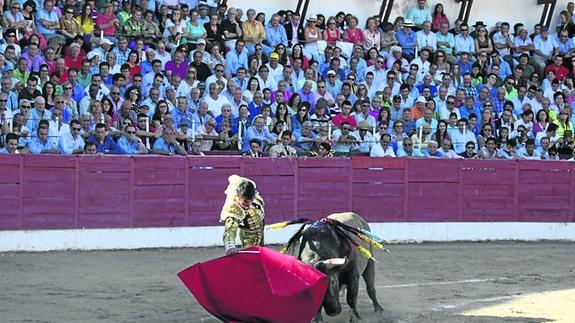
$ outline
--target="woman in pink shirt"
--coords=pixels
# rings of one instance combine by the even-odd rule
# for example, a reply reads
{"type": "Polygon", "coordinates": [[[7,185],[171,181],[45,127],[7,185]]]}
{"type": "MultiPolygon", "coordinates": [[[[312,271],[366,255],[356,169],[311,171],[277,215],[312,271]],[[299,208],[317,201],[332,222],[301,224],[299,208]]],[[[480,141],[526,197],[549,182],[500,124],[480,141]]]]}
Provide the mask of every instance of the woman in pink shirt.
{"type": "Polygon", "coordinates": [[[113,13],[113,8],[111,4],[107,4],[103,7],[105,7],[104,14],[102,15],[98,15],[97,19],[96,19],[99,30],[102,31],[105,37],[111,37],[111,38],[115,37],[116,29],[120,25],[119,21],[113,13]]]}
{"type": "Polygon", "coordinates": [[[449,26],[449,20],[447,16],[445,15],[443,6],[441,3],[437,3],[434,9],[434,11],[432,15],[432,25],[431,29],[434,33],[435,32],[439,31],[441,23],[446,22],[449,26]]]}
{"type": "Polygon", "coordinates": [[[363,46],[364,37],[363,30],[359,28],[357,28],[358,22],[358,18],[354,16],[351,16],[348,20],[349,27],[346,29],[342,37],[344,41],[350,42],[354,44],[354,45],[358,45],[363,46]]]}
{"type": "Polygon", "coordinates": [[[337,29],[337,24],[335,18],[333,17],[329,17],[327,23],[327,28],[324,29],[323,36],[324,40],[330,45],[335,46],[337,42],[337,41],[341,40],[341,34],[338,28],[337,29]]]}

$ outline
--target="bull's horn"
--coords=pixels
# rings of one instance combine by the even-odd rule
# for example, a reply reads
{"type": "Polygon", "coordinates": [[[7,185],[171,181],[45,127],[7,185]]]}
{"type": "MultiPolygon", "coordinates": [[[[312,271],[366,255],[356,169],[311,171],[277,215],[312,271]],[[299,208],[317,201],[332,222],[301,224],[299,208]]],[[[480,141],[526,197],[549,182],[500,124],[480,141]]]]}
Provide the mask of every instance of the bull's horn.
{"type": "Polygon", "coordinates": [[[340,266],[344,265],[347,261],[345,258],[332,258],[328,259],[320,261],[320,263],[322,263],[329,269],[340,266]]]}

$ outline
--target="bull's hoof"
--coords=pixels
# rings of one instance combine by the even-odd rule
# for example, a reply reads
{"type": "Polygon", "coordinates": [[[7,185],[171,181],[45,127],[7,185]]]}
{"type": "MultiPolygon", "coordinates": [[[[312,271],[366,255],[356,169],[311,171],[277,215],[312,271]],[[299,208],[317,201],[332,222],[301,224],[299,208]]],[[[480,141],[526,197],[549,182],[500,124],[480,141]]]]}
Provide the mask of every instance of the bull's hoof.
{"type": "Polygon", "coordinates": [[[323,317],[319,311],[315,316],[312,322],[315,323],[322,323],[324,322],[323,317]]]}
{"type": "Polygon", "coordinates": [[[357,311],[353,309],[350,309],[350,320],[349,322],[353,323],[362,322],[362,318],[361,317],[357,311]]]}
{"type": "Polygon", "coordinates": [[[374,305],[374,312],[376,313],[383,314],[385,310],[379,305],[374,305]]]}

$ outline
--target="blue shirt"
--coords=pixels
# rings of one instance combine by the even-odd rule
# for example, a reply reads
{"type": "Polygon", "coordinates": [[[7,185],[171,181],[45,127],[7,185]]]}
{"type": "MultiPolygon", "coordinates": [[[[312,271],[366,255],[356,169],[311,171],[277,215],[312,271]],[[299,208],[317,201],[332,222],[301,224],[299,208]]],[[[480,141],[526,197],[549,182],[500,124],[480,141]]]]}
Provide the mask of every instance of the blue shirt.
{"type": "Polygon", "coordinates": [[[65,133],[60,137],[59,144],[59,148],[62,152],[64,154],[73,154],[73,151],[82,149],[83,150],[85,146],[85,142],[81,136],[78,136],[75,141],[73,137],[70,133],[65,133]]]}
{"type": "Polygon", "coordinates": [[[38,110],[34,108],[30,110],[29,115],[29,117],[26,126],[29,128],[31,136],[36,136],[36,133],[40,120],[51,120],[52,118],[52,114],[49,110],[45,109],[42,115],[38,112],[38,110]]]}
{"type": "Polygon", "coordinates": [[[458,56],[461,52],[465,52],[470,53],[471,56],[475,51],[474,39],[470,36],[464,37],[460,34],[459,34],[454,37],[455,43],[455,52],[458,56]]]}
{"type": "Polygon", "coordinates": [[[127,137],[122,136],[118,141],[118,143],[117,143],[119,147],[125,155],[126,154],[133,155],[137,153],[139,149],[139,143],[138,141],[134,141],[130,142],[127,137]]]}
{"type": "Polygon", "coordinates": [[[87,142],[90,142],[95,143],[96,147],[96,151],[99,153],[112,154],[121,154],[123,153],[119,146],[118,146],[110,136],[105,136],[104,142],[102,145],[95,136],[96,135],[91,135],[87,140],[87,142]]]}
{"type": "Polygon", "coordinates": [[[166,144],[163,138],[158,138],[154,143],[153,148],[154,152],[156,150],[161,150],[169,152],[170,154],[174,154],[177,150],[177,147],[173,144],[166,144]]]}
{"type": "Polygon", "coordinates": [[[55,31],[56,30],[47,28],[39,21],[42,19],[48,20],[50,22],[58,22],[59,20],[57,13],[53,10],[49,11],[51,12],[46,11],[44,8],[40,8],[36,14],[36,25],[39,33],[46,35],[55,35],[55,31]]]}
{"type": "Polygon", "coordinates": [[[447,156],[444,153],[438,150],[437,150],[435,154],[431,154],[426,148],[423,153],[425,157],[433,157],[444,158],[447,156]]]}
{"type": "Polygon", "coordinates": [[[241,67],[248,69],[248,65],[247,50],[243,50],[239,55],[235,49],[231,49],[225,56],[226,60],[225,68],[225,72],[236,76],[237,69],[241,67]]]}
{"type": "Polygon", "coordinates": [[[282,44],[286,47],[288,46],[288,42],[286,32],[284,26],[280,24],[275,28],[270,24],[272,23],[268,23],[265,27],[266,35],[266,39],[269,45],[273,47],[277,46],[278,44],[282,44]]]}
{"type": "Polygon", "coordinates": [[[29,147],[31,153],[34,154],[40,154],[42,151],[47,150],[56,149],[58,148],[53,145],[51,140],[46,140],[46,142],[40,141],[39,137],[35,137],[30,140],[29,147]]]}
{"type": "Polygon", "coordinates": [[[293,131],[293,135],[298,146],[303,149],[307,151],[311,149],[314,143],[315,142],[303,142],[303,139],[315,139],[319,136],[312,131],[307,137],[302,135],[302,129],[300,128],[298,129],[293,131]]]}
{"type": "MultiPolygon", "coordinates": [[[[169,112],[173,115],[174,120],[174,124],[177,129],[181,128],[180,127],[180,121],[183,119],[188,119],[191,121],[193,118],[193,113],[191,112],[187,109],[183,112],[182,112],[177,108],[176,108],[169,112]]],[[[191,125],[192,124],[188,125],[191,126],[191,125]]]]}
{"type": "Polygon", "coordinates": [[[115,47],[112,51],[115,55],[116,53],[116,65],[117,63],[120,67],[122,65],[127,61],[129,56],[130,50],[127,48],[125,52],[122,52],[119,47],[115,47]]]}
{"type": "Polygon", "coordinates": [[[399,44],[403,49],[403,53],[408,55],[412,55],[415,54],[415,48],[417,41],[417,37],[415,33],[414,32],[410,32],[410,34],[406,34],[402,28],[401,30],[400,30],[396,33],[396,37],[399,43],[399,44]]]}
{"type": "Polygon", "coordinates": [[[250,126],[243,137],[243,151],[246,152],[250,149],[249,141],[253,139],[259,139],[261,144],[260,147],[260,151],[264,151],[266,141],[269,140],[274,141],[276,138],[274,134],[273,135],[265,125],[262,129],[262,131],[258,131],[255,126],[250,126]]]}
{"type": "Polygon", "coordinates": [[[82,100],[83,97],[87,95],[84,88],[78,83],[76,83],[74,87],[72,89],[72,99],[78,103],[82,100]]]}

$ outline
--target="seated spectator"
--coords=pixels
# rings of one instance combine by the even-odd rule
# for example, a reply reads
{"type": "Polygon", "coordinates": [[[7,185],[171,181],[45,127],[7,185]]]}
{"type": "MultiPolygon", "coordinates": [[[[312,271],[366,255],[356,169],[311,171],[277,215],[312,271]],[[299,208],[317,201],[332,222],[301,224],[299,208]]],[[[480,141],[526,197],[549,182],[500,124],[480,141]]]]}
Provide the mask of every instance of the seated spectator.
{"type": "Polygon", "coordinates": [[[62,152],[62,153],[67,155],[74,154],[82,154],[84,151],[85,143],[81,135],[81,131],[82,129],[80,121],[75,119],[70,122],[70,131],[66,133],[62,134],[59,140],[59,148],[62,152]]]}
{"type": "Polygon", "coordinates": [[[466,118],[462,118],[458,120],[458,131],[450,133],[450,136],[453,142],[455,152],[460,155],[467,152],[467,147],[468,147],[467,143],[471,141],[474,143],[474,150],[476,145],[477,141],[476,137],[473,132],[467,129],[468,122],[466,118]]]}
{"type": "Polygon", "coordinates": [[[48,139],[48,134],[49,130],[47,126],[42,126],[42,125],[38,127],[37,136],[33,137],[30,141],[29,146],[30,153],[35,154],[59,154],[61,153],[57,146],[54,145],[52,141],[48,139]]]}
{"type": "Polygon", "coordinates": [[[530,138],[525,142],[525,146],[517,150],[517,155],[520,159],[537,160],[541,160],[541,156],[539,154],[535,149],[535,144],[534,140],[530,138]]]}
{"type": "Polygon", "coordinates": [[[352,115],[351,114],[352,108],[352,104],[349,100],[345,100],[342,104],[342,108],[341,113],[337,114],[333,119],[333,125],[336,127],[340,127],[342,123],[346,122],[350,125],[352,130],[356,129],[358,125],[356,120],[354,116],[352,115]]]}
{"type": "Polygon", "coordinates": [[[272,134],[269,130],[265,125],[264,120],[260,117],[253,119],[253,125],[248,127],[244,136],[243,137],[243,142],[242,147],[247,151],[249,148],[249,144],[252,139],[258,139],[262,143],[260,147],[261,151],[263,151],[266,149],[266,145],[271,145],[275,144],[276,140],[276,136],[272,134]]]}
{"type": "Polygon", "coordinates": [[[357,151],[358,147],[358,139],[354,135],[351,124],[347,121],[343,121],[339,126],[339,128],[334,131],[332,137],[335,142],[336,140],[335,151],[341,153],[349,153],[355,151],[357,151]]]}
{"type": "Polygon", "coordinates": [[[20,154],[20,152],[18,149],[18,135],[14,133],[8,133],[6,136],[5,140],[5,144],[3,148],[0,148],[0,154],[20,154]]]}
{"type": "Polygon", "coordinates": [[[303,155],[308,153],[309,151],[318,149],[317,145],[322,142],[322,138],[313,132],[313,125],[311,121],[305,121],[300,128],[294,131],[293,134],[295,141],[293,145],[299,155],[303,155]]]}
{"type": "Polygon", "coordinates": [[[145,146],[140,138],[136,136],[136,127],[133,125],[129,125],[124,128],[123,136],[118,140],[118,145],[124,154],[132,155],[137,154],[147,154],[148,150],[145,146]]]}
{"type": "Polygon", "coordinates": [[[292,139],[292,133],[290,130],[286,130],[281,133],[280,137],[282,141],[271,147],[269,151],[269,157],[273,158],[280,157],[296,157],[297,153],[296,149],[290,146],[292,139]]]}
{"type": "Polygon", "coordinates": [[[234,150],[238,147],[237,142],[238,139],[236,134],[231,130],[231,125],[230,121],[223,121],[220,125],[219,134],[219,138],[215,142],[213,149],[216,150],[234,150]]]}
{"type": "Polygon", "coordinates": [[[201,156],[205,156],[204,151],[203,153],[201,149],[202,145],[201,142],[197,141],[194,141],[191,146],[191,148],[189,154],[190,155],[201,156]]]}
{"type": "Polygon", "coordinates": [[[474,141],[468,141],[464,146],[465,151],[461,153],[458,155],[466,159],[475,159],[477,158],[477,154],[475,153],[476,145],[474,141]]]}
{"type": "Polygon", "coordinates": [[[424,154],[419,150],[414,148],[413,142],[410,138],[406,138],[402,140],[401,147],[400,146],[397,150],[397,157],[424,157],[424,154]]]}
{"type": "Polygon", "coordinates": [[[249,143],[249,150],[243,153],[244,156],[255,157],[262,157],[261,149],[261,145],[259,140],[257,139],[251,139],[249,143]]]}
{"type": "Polygon", "coordinates": [[[379,143],[380,144],[374,144],[371,149],[369,153],[370,157],[396,157],[395,153],[392,148],[390,144],[391,142],[391,136],[388,134],[384,134],[381,139],[379,143]]]}
{"type": "Polygon", "coordinates": [[[123,153],[121,149],[112,138],[112,137],[108,135],[107,126],[103,123],[98,123],[95,127],[94,134],[89,137],[86,141],[94,143],[96,146],[96,152],[106,154],[121,154],[123,153]]]}
{"type": "Polygon", "coordinates": [[[370,153],[371,149],[375,144],[375,139],[373,135],[373,130],[367,121],[361,121],[359,124],[358,131],[354,134],[358,140],[359,144],[358,151],[362,153],[370,153]]]}
{"type": "Polygon", "coordinates": [[[490,137],[485,140],[485,147],[479,150],[478,154],[478,158],[481,159],[499,159],[500,157],[499,149],[497,147],[497,142],[495,138],[494,137],[490,137]]]}
{"type": "Polygon", "coordinates": [[[516,143],[515,139],[510,139],[505,143],[504,147],[500,148],[498,157],[501,159],[510,160],[514,160],[520,158],[517,155],[515,148],[516,147],[516,143]]]}
{"type": "Polygon", "coordinates": [[[214,141],[219,139],[219,135],[215,129],[217,124],[215,119],[211,118],[204,124],[198,128],[196,132],[196,136],[201,142],[201,151],[210,151],[214,145],[214,141]]]}
{"type": "Polygon", "coordinates": [[[447,137],[442,139],[440,152],[444,154],[446,158],[455,159],[460,158],[460,157],[453,149],[452,142],[450,138],[447,137]]]}
{"type": "Polygon", "coordinates": [[[163,127],[162,138],[159,138],[154,142],[153,149],[154,154],[167,155],[172,155],[177,154],[183,156],[187,155],[185,148],[177,142],[176,138],[176,134],[174,129],[170,127],[163,127]]]}
{"type": "Polygon", "coordinates": [[[427,149],[425,149],[423,153],[425,157],[438,158],[445,158],[446,156],[442,151],[438,150],[438,142],[434,141],[435,140],[430,140],[427,144],[427,149]]]}

